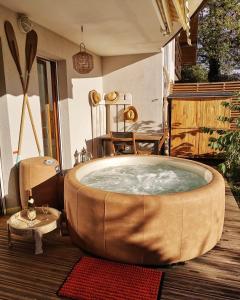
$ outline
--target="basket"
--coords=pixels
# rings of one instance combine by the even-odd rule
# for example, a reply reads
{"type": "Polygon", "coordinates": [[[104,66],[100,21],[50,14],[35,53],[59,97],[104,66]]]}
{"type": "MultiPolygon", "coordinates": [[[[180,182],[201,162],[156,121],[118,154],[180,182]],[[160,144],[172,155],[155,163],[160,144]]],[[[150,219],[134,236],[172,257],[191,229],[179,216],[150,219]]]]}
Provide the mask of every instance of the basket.
{"type": "Polygon", "coordinates": [[[90,54],[86,52],[86,49],[84,43],[81,43],[80,46],[80,52],[79,52],[73,56],[73,66],[76,71],[81,74],[85,74],[88,73],[92,70],[94,66],[93,61],[93,56],[90,54]]]}

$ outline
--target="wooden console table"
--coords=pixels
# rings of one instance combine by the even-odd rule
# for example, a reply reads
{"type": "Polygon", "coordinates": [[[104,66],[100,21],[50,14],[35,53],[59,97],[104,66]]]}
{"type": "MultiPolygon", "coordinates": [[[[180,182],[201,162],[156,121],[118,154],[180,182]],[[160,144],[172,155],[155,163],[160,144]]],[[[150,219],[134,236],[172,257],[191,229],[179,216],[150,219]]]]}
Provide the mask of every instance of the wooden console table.
{"type": "MultiPolygon", "coordinates": [[[[154,154],[158,155],[162,147],[167,136],[167,132],[159,133],[160,134],[148,133],[141,133],[136,132],[135,135],[135,139],[136,143],[153,143],[154,145],[154,154]]],[[[102,156],[106,155],[106,143],[111,141],[110,133],[99,137],[101,145],[101,152],[102,156]]],[[[125,142],[129,141],[132,139],[126,138],[122,138],[122,141],[125,142]]]]}

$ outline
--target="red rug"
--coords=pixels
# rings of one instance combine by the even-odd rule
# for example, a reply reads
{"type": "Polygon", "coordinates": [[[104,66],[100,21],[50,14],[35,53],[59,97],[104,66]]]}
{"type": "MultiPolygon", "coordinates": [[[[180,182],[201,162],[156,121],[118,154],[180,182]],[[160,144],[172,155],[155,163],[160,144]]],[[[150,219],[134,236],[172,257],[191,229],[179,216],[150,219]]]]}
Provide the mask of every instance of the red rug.
{"type": "Polygon", "coordinates": [[[163,273],[159,270],[112,262],[101,259],[87,257],[83,257],[76,264],[57,293],[60,296],[76,300],[131,300],[135,300],[139,299],[144,300],[154,300],[158,299],[161,281],[163,277],[163,273]]]}

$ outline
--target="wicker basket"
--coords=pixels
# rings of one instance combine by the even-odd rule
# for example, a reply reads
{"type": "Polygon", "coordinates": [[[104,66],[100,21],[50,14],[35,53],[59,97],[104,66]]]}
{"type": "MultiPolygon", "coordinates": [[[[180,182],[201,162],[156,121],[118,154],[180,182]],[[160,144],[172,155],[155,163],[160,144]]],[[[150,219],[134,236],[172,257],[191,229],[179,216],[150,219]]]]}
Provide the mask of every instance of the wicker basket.
{"type": "Polygon", "coordinates": [[[84,43],[81,43],[80,46],[80,52],[79,52],[73,56],[73,66],[76,71],[81,74],[85,74],[88,73],[92,70],[94,66],[93,61],[93,56],[90,54],[86,52],[86,49],[84,43]]]}

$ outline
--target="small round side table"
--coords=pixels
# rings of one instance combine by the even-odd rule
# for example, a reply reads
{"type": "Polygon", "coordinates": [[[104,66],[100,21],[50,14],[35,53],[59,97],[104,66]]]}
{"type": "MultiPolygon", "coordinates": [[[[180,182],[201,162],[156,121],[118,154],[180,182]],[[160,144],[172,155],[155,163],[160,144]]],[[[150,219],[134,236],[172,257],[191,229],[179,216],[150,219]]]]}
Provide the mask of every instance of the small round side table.
{"type": "Polygon", "coordinates": [[[13,215],[9,218],[7,222],[8,230],[8,244],[10,248],[12,245],[12,240],[11,235],[13,234],[23,236],[27,236],[32,235],[35,240],[35,254],[43,254],[42,243],[42,236],[58,228],[60,229],[60,218],[61,212],[56,209],[49,207],[48,209],[48,213],[44,214],[41,207],[35,207],[37,215],[36,219],[32,221],[29,220],[27,216],[27,209],[18,212],[13,215]]]}

